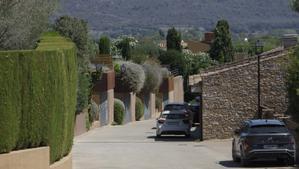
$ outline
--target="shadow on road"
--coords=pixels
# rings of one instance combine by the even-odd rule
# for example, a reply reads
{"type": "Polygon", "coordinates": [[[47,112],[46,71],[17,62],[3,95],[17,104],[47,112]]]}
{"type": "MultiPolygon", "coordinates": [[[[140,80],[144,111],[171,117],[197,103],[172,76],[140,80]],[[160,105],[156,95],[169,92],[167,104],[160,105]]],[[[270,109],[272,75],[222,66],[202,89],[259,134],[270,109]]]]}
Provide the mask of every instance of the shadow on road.
{"type": "MultiPolygon", "coordinates": [[[[183,136],[177,135],[166,135],[159,138],[158,138],[155,136],[149,136],[146,138],[150,139],[154,139],[156,141],[174,142],[184,142],[199,141],[200,135],[200,131],[198,127],[192,127],[191,129],[191,133],[190,134],[192,135],[188,138],[186,138],[186,137],[182,135],[183,136]]],[[[156,130],[156,127],[154,127],[150,129],[155,130],[156,130]]]]}
{"type": "Polygon", "coordinates": [[[192,137],[188,138],[187,138],[184,136],[174,136],[170,135],[172,136],[163,136],[159,138],[158,138],[155,136],[149,136],[146,138],[150,139],[154,139],[154,141],[174,142],[187,142],[196,141],[197,139],[192,137]]]}
{"type": "MultiPolygon", "coordinates": [[[[276,161],[255,161],[251,163],[250,162],[249,168],[270,168],[281,167],[285,167],[288,165],[280,163],[276,161]]],[[[246,167],[242,167],[239,163],[232,161],[220,161],[219,164],[227,168],[248,168],[246,167]]]]}

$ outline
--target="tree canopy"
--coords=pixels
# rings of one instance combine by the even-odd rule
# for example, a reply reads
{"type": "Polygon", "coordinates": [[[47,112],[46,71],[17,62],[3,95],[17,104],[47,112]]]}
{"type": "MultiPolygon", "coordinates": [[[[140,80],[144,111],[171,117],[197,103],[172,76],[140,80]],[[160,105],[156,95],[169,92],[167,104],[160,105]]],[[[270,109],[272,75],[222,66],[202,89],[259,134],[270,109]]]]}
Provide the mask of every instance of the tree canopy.
{"type": "Polygon", "coordinates": [[[122,57],[126,60],[130,60],[131,59],[132,51],[130,44],[131,39],[130,41],[130,39],[126,37],[127,38],[124,38],[121,42],[117,44],[117,49],[118,47],[121,51],[121,53],[122,57]]]}
{"type": "Polygon", "coordinates": [[[83,20],[73,17],[67,16],[63,16],[59,18],[55,21],[54,29],[62,35],[71,39],[75,43],[77,48],[78,68],[78,79],[79,79],[78,83],[77,106],[77,112],[81,112],[85,108],[88,106],[89,102],[91,82],[91,78],[89,74],[89,70],[88,65],[92,57],[96,54],[96,50],[95,45],[88,37],[88,30],[87,23],[83,20]]]}
{"type": "Polygon", "coordinates": [[[26,49],[35,47],[37,41],[40,36],[48,27],[49,21],[49,17],[56,8],[57,0],[4,0],[0,0],[0,50],[17,49],[26,49]]]}
{"type": "Polygon", "coordinates": [[[299,0],[292,0],[292,7],[295,11],[299,12],[299,0]]]}
{"type": "Polygon", "coordinates": [[[225,20],[219,20],[214,31],[215,37],[214,41],[209,52],[211,58],[218,61],[222,63],[226,62],[230,62],[233,61],[233,49],[232,40],[230,32],[230,28],[228,22],[225,20]]]}

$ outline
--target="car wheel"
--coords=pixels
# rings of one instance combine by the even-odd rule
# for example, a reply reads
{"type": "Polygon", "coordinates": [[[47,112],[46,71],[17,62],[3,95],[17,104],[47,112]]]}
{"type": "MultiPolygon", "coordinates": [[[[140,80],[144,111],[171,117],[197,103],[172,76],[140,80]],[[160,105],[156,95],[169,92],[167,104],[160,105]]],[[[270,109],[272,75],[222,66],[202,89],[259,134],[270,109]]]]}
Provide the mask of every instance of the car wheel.
{"type": "Polygon", "coordinates": [[[288,158],[287,164],[290,166],[294,166],[295,164],[295,159],[294,158],[290,158],[289,160],[288,158]]]}
{"type": "Polygon", "coordinates": [[[241,166],[246,167],[249,165],[249,160],[245,159],[244,155],[243,154],[242,149],[241,152],[241,156],[240,160],[241,166]]]}
{"type": "Polygon", "coordinates": [[[233,140],[232,143],[232,158],[234,162],[240,162],[240,158],[237,157],[235,150],[235,143],[234,145],[235,140],[233,140]]]}
{"type": "Polygon", "coordinates": [[[237,157],[235,153],[235,151],[236,150],[232,149],[232,158],[234,162],[240,162],[240,158],[237,157]]]}

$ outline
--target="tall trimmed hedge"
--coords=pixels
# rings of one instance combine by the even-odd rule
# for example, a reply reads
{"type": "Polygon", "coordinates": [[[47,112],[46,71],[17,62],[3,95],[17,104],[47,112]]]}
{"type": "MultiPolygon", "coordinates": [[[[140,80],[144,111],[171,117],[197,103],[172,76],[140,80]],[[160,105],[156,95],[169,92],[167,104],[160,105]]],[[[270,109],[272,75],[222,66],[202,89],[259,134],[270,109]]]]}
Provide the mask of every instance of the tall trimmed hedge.
{"type": "Polygon", "coordinates": [[[44,35],[36,50],[24,51],[4,51],[0,52],[0,124],[0,153],[7,153],[13,150],[31,148],[49,145],[50,151],[51,163],[55,162],[70,152],[72,146],[74,122],[75,117],[76,105],[77,77],[77,69],[76,52],[73,43],[55,34],[44,35]]]}

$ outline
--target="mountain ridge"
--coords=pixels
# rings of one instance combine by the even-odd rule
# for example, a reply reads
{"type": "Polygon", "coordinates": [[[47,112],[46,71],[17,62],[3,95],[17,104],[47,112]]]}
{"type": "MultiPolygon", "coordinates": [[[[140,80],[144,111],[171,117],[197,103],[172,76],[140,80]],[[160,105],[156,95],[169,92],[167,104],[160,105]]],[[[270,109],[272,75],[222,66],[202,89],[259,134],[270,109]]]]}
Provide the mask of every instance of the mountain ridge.
{"type": "Polygon", "coordinates": [[[225,19],[229,21],[233,32],[245,32],[268,31],[275,29],[295,29],[299,28],[299,14],[291,10],[289,0],[199,0],[114,0],[61,0],[61,9],[57,15],[69,15],[78,17],[88,21],[93,34],[126,34],[142,32],[155,31],[161,29],[165,29],[172,26],[179,27],[200,29],[207,32],[213,28],[218,20],[225,19]]]}

